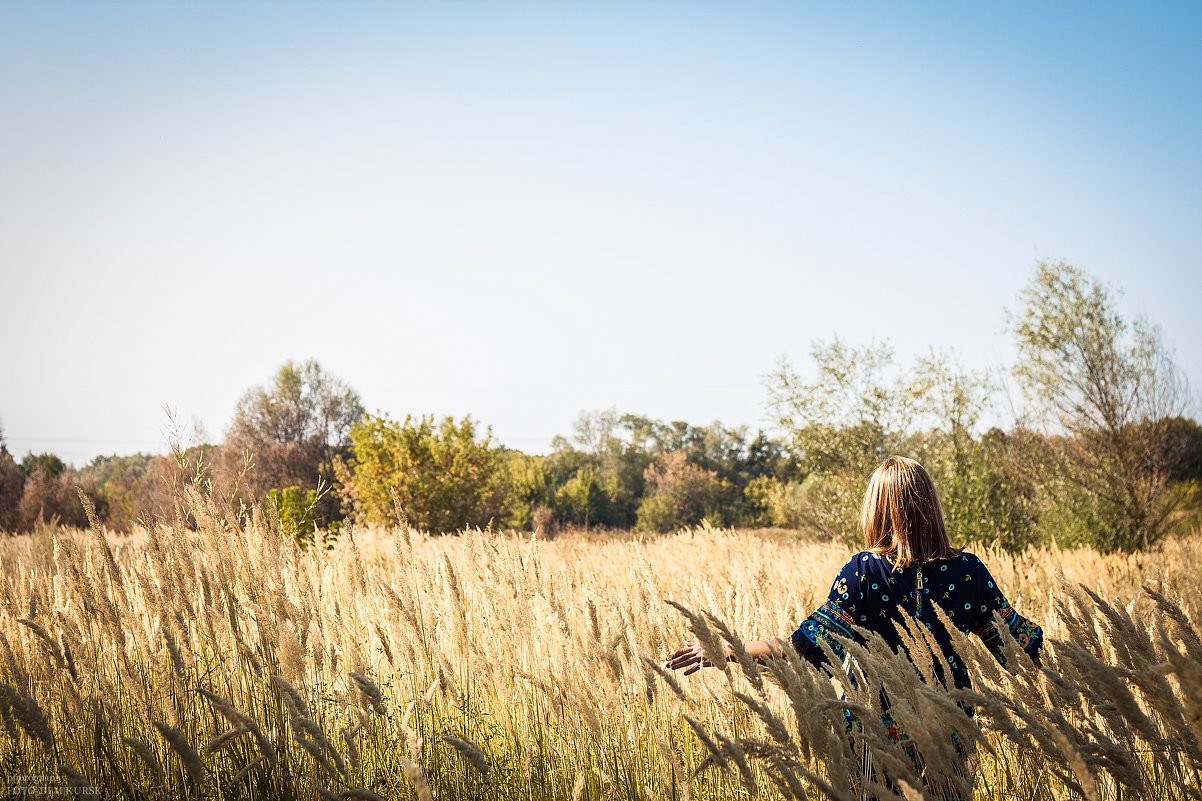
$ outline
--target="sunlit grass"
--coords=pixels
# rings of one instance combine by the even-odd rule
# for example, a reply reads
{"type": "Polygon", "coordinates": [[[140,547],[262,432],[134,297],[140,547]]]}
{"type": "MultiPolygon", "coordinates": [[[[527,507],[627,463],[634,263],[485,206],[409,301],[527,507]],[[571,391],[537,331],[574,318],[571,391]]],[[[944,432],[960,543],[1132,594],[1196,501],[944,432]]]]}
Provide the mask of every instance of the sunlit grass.
{"type": "MultiPolygon", "coordinates": [[[[105,798],[286,798],[297,797],[491,799],[770,797],[823,784],[835,795],[852,791],[838,689],[808,665],[779,663],[768,668],[760,689],[735,665],[676,679],[679,693],[652,667],[694,633],[669,599],[695,612],[709,612],[742,637],[786,637],[826,595],[830,579],[849,555],[845,547],[790,535],[704,529],[657,537],[565,535],[550,542],[486,531],[439,537],[406,530],[349,529],[331,551],[299,549],[260,517],[243,521],[199,494],[189,497],[197,530],[157,526],[127,537],[49,529],[0,541],[0,673],[4,682],[2,774],[98,788],[105,798]],[[772,718],[779,721],[788,739],[773,736],[772,718]]],[[[860,669],[890,681],[891,693],[925,714],[929,728],[973,726],[978,735],[976,791],[980,798],[1186,798],[1198,788],[1201,684],[1197,620],[1202,607],[1202,536],[1196,533],[1142,556],[1032,550],[1015,555],[977,550],[1013,601],[1044,626],[1050,641],[1043,672],[1026,663],[1005,674],[965,646],[981,677],[978,724],[956,719],[929,689],[880,654],[863,653],[860,669]],[[1071,583],[1081,581],[1146,634],[1149,645],[1115,636],[1116,621],[1071,583]],[[1139,588],[1156,587],[1176,607],[1166,612],[1139,588]],[[1134,708],[1113,694],[1129,687],[1134,708]]]]}

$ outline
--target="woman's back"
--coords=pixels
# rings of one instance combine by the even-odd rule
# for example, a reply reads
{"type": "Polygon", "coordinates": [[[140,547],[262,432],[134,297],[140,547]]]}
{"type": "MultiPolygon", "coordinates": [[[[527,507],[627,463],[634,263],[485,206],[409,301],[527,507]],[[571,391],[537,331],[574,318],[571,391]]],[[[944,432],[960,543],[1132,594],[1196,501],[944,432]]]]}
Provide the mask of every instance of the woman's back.
{"type": "MultiPolygon", "coordinates": [[[[951,547],[934,484],[922,466],[912,459],[894,456],[885,459],[870,478],[860,516],[865,550],[854,555],[841,569],[825,602],[801,623],[790,639],[799,654],[817,665],[827,661],[825,645],[840,658],[844,656],[843,643],[850,639],[862,642],[867,631],[877,633],[896,651],[907,652],[896,626],[909,618],[928,628],[944,654],[935,667],[936,678],[945,684],[969,688],[969,677],[934,607],[940,607],[957,630],[978,634],[1000,662],[1004,661],[997,613],[1010,634],[1036,661],[1043,638],[1040,628],[1012,609],[995,580],[978,557],[951,547]]],[[[954,733],[948,732],[958,756],[950,772],[928,776],[915,746],[891,720],[888,696],[881,687],[882,722],[893,738],[904,745],[930,793],[942,798],[961,797],[961,790],[970,791],[972,782],[965,771],[967,755],[954,733]]],[[[702,645],[694,641],[673,653],[668,666],[690,673],[709,663],[702,645]]],[[[760,660],[781,655],[779,641],[754,640],[744,642],[742,654],[760,660]]],[[[849,706],[843,711],[851,743],[862,729],[849,706]]],[[[862,785],[883,779],[866,761],[862,771],[862,785]]],[[[736,658],[727,648],[727,660],[736,658]]],[[[863,749],[867,761],[871,749],[863,749]]]]}
{"type": "Polygon", "coordinates": [[[895,625],[909,616],[926,626],[939,644],[952,671],[954,686],[970,687],[969,678],[952,645],[952,639],[939,620],[932,605],[939,605],[957,629],[979,635],[1000,660],[1001,642],[993,613],[999,612],[1011,634],[1028,653],[1036,655],[1043,639],[1040,628],[1014,611],[980,558],[962,551],[946,558],[936,558],[899,566],[895,556],[865,551],[855,554],[839,572],[827,600],[793,632],[792,642],[801,654],[815,663],[824,660],[817,640],[824,638],[840,656],[843,650],[832,634],[861,640],[861,629],[877,633],[895,650],[903,650],[903,643],[895,625]]]}

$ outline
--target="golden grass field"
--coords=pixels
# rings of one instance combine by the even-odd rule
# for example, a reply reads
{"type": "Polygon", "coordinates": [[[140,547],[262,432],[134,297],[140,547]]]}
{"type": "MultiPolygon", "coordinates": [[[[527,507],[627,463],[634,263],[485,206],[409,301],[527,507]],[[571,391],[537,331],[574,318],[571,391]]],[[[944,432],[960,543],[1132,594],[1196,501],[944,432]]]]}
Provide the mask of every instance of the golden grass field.
{"type": "Polygon", "coordinates": [[[787,637],[821,601],[849,552],[844,546],[775,533],[702,529],[664,536],[568,534],[550,542],[486,531],[434,537],[407,530],[352,529],[331,551],[300,550],[261,517],[243,522],[202,495],[190,497],[196,530],[159,526],[130,536],[48,529],[0,540],[0,712],[0,792],[133,798],[714,799],[796,797],[937,798],[938,774],[950,765],[949,731],[972,747],[971,778],[976,798],[1202,799],[1202,572],[1202,533],[1168,542],[1152,554],[1102,555],[1092,551],[1031,550],[1018,555],[977,549],[1017,609],[1042,624],[1048,638],[1042,669],[1012,651],[1007,673],[976,643],[960,644],[974,677],[976,718],[969,720],[945,691],[921,683],[907,661],[877,648],[857,649],[857,688],[791,658],[757,668],[733,663],[689,676],[660,674],[665,657],[685,640],[723,636],[705,622],[707,612],[741,638],[787,637]],[[864,783],[843,726],[842,707],[871,708],[876,680],[887,683],[897,719],[925,757],[925,777],[869,716],[855,750],[867,744],[881,770],[864,783]],[[696,614],[693,624],[669,599],[696,614]]]}

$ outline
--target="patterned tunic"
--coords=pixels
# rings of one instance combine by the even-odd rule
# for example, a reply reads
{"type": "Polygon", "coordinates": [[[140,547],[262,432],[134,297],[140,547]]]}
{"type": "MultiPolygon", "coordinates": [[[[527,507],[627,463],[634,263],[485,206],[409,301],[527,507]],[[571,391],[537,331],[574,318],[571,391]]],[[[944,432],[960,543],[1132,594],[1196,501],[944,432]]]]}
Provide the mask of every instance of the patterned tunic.
{"type": "MultiPolygon", "coordinates": [[[[1027,653],[1036,657],[1044,639],[1040,627],[1017,613],[1010,605],[980,558],[965,551],[953,557],[895,568],[889,556],[860,551],[840,571],[825,602],[792,635],[793,645],[803,657],[817,665],[825,662],[825,655],[817,644],[819,637],[827,641],[836,655],[843,657],[839,636],[863,641],[859,628],[879,633],[895,652],[904,647],[893,623],[903,621],[902,610],[925,624],[941,647],[956,687],[971,687],[967,671],[954,651],[951,639],[930,606],[937,603],[960,631],[977,633],[999,661],[1003,661],[1001,637],[992,614],[999,611],[1010,633],[1027,653]]],[[[936,666],[943,681],[942,666],[936,666]]]]}

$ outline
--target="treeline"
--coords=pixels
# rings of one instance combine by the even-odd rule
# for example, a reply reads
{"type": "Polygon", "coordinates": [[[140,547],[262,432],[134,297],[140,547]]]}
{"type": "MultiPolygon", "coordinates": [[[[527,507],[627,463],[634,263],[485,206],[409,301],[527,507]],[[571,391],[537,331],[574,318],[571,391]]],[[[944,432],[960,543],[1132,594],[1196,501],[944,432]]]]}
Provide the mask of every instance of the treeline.
{"type": "Polygon", "coordinates": [[[368,415],[355,391],[313,362],[284,364],[271,382],[242,396],[223,442],[176,449],[171,455],[103,456],[76,470],[51,454],[28,454],[18,462],[0,440],[0,531],[30,530],[41,522],[80,526],[89,524],[80,491],[90,499],[101,524],[125,530],[152,519],[187,519],[180,489],[199,486],[243,515],[260,508],[285,533],[303,540],[333,538],[348,518],[367,524],[406,524],[433,532],[487,526],[552,533],[564,527],[665,531],[706,522],[718,526],[807,528],[852,540],[865,479],[882,457],[891,453],[911,455],[928,466],[939,486],[949,526],[959,542],[993,542],[1012,548],[1052,541],[1120,550],[1146,547],[1172,531],[1198,525],[1202,501],[1202,427],[1185,415],[1191,396],[1154,326],[1118,315],[1109,291],[1080,269],[1065,263],[1040,264],[1009,320],[1019,357],[1009,374],[1021,395],[1013,426],[978,431],[984,412],[1004,395],[1002,377],[962,369],[950,355],[933,352],[909,365],[897,365],[887,345],[850,346],[837,339],[813,345],[813,369],[806,379],[785,362],[764,382],[776,432],[658,420],[611,410],[581,413],[568,436],[556,438],[551,453],[535,456],[501,446],[473,419],[368,415]]]}
{"type": "Polygon", "coordinates": [[[717,526],[782,525],[764,499],[767,484],[797,477],[782,442],[745,428],[666,422],[611,410],[581,413],[570,436],[557,438],[549,455],[531,455],[496,444],[489,430],[470,418],[409,417],[399,421],[352,406],[344,433],[331,435],[315,427],[302,428],[290,439],[281,439],[276,416],[304,420],[295,403],[310,395],[309,378],[331,381],[314,362],[281,366],[271,387],[252,391],[268,399],[271,414],[247,421],[242,403],[229,436],[222,443],[193,446],[168,455],[103,456],[76,470],[52,454],[28,454],[18,463],[0,443],[0,530],[30,530],[42,521],[82,527],[89,523],[78,492],[88,495],[102,524],[122,530],[175,513],[181,488],[199,483],[208,491],[248,508],[265,503],[285,528],[303,537],[337,528],[348,516],[367,524],[406,524],[435,532],[487,526],[552,533],[564,527],[669,530],[706,521],[717,526]],[[299,374],[305,376],[299,396],[283,391],[299,374]]]}

